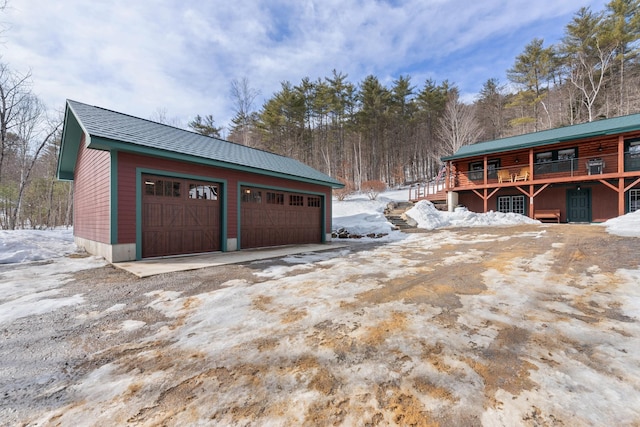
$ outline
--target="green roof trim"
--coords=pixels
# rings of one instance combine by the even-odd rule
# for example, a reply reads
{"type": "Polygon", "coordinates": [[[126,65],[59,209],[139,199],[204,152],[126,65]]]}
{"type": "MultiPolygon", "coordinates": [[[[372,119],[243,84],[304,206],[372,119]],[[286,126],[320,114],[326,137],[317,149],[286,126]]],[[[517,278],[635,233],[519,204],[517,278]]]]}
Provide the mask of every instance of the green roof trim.
{"type": "Polygon", "coordinates": [[[303,163],[291,158],[181,129],[71,100],[67,100],[66,106],[60,158],[58,165],[58,178],[72,180],[79,146],[83,133],[86,137],[86,147],[103,150],[118,150],[212,166],[284,178],[303,182],[340,188],[344,186],[341,182],[303,163]]]}
{"type": "Polygon", "coordinates": [[[441,161],[447,161],[510,151],[547,145],[562,142],[566,142],[593,137],[612,135],[640,130],[640,114],[634,114],[569,126],[520,135],[491,141],[482,142],[461,147],[454,155],[441,157],[441,161]]]}
{"type": "Polygon", "coordinates": [[[62,132],[60,153],[58,163],[58,168],[57,173],[58,179],[72,181],[74,178],[74,171],[78,152],[82,137],[86,132],[82,127],[74,115],[66,107],[62,132]]]}

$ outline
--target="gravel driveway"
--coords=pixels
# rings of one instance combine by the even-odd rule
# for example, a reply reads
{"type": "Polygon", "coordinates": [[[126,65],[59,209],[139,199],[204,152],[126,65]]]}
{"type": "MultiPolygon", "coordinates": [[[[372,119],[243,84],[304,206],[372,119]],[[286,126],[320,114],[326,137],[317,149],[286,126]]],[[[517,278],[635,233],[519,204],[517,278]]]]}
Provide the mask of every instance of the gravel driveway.
{"type": "MultiPolygon", "coordinates": [[[[452,229],[409,235],[400,241],[359,243],[338,250],[138,279],[110,266],[72,273],[49,300],[66,299],[67,303],[44,313],[0,321],[2,344],[0,348],[0,424],[5,425],[370,425],[498,425],[513,426],[640,425],[640,262],[637,254],[638,239],[607,235],[602,227],[587,225],[530,225],[502,228],[452,229]]],[[[39,266],[30,266],[37,281],[39,266]]]]}

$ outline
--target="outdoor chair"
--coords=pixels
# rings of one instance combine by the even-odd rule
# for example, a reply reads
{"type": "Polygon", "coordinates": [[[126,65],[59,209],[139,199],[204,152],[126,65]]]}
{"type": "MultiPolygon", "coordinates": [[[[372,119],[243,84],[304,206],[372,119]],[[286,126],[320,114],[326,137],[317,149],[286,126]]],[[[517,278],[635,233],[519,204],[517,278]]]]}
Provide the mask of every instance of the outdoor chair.
{"type": "Polygon", "coordinates": [[[503,169],[497,171],[498,183],[508,182],[506,181],[511,182],[513,181],[512,176],[509,170],[503,169]]]}
{"type": "Polygon", "coordinates": [[[529,168],[530,167],[522,167],[520,171],[513,176],[513,181],[527,181],[529,178],[530,173],[529,168]]]}

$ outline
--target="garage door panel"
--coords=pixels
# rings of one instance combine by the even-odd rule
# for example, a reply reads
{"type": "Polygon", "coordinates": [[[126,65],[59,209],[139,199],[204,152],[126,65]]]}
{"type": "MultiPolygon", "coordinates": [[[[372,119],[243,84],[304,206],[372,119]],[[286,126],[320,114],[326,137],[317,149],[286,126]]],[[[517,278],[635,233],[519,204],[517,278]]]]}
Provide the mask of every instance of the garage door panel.
{"type": "Polygon", "coordinates": [[[218,185],[177,178],[143,175],[142,220],[142,257],[161,256],[215,251],[220,250],[220,215],[219,190],[218,185]]]}
{"type": "Polygon", "coordinates": [[[159,203],[148,203],[143,206],[143,215],[147,220],[147,227],[162,227],[162,205],[159,203]]]}
{"type": "MultiPolygon", "coordinates": [[[[143,248],[160,248],[164,247],[164,233],[159,231],[148,231],[143,234],[142,242],[143,248]]],[[[148,256],[158,256],[157,250],[153,249],[149,252],[148,256]]]]}
{"type": "Polygon", "coordinates": [[[184,207],[175,205],[163,205],[162,226],[165,227],[181,227],[186,224],[184,224],[184,207]]]}
{"type": "Polygon", "coordinates": [[[242,191],[240,228],[240,244],[242,248],[322,242],[322,217],[321,198],[317,196],[308,196],[303,194],[291,192],[272,192],[243,186],[242,191]],[[314,199],[310,203],[309,198],[314,199]]]}

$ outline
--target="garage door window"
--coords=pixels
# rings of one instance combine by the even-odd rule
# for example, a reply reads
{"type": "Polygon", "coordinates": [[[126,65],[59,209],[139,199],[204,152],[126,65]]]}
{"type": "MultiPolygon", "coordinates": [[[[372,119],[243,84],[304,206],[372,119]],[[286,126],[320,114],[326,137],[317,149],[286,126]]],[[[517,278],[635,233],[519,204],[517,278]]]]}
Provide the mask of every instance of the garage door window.
{"type": "Polygon", "coordinates": [[[244,189],[242,195],[242,201],[248,203],[261,203],[261,191],[254,190],[250,189],[244,189]]]}
{"type": "Polygon", "coordinates": [[[266,194],[266,203],[269,204],[284,205],[284,194],[280,193],[268,192],[266,194]]]}
{"type": "Polygon", "coordinates": [[[218,199],[218,189],[216,185],[205,185],[189,183],[189,199],[197,199],[210,200],[214,201],[218,199]]]}
{"type": "Polygon", "coordinates": [[[290,195],[289,198],[289,205],[292,206],[304,206],[304,196],[298,195],[290,195]]]}
{"type": "Polygon", "coordinates": [[[145,183],[145,194],[152,196],[180,197],[180,190],[181,184],[179,181],[163,180],[146,180],[145,183]]]}
{"type": "Polygon", "coordinates": [[[321,198],[319,197],[308,197],[307,202],[307,206],[310,207],[321,207],[321,198]]]}

